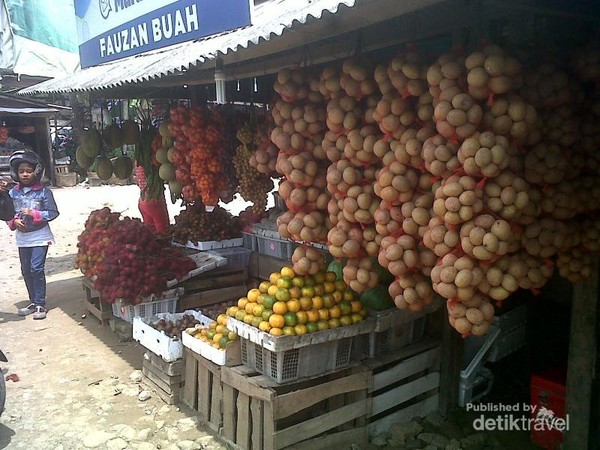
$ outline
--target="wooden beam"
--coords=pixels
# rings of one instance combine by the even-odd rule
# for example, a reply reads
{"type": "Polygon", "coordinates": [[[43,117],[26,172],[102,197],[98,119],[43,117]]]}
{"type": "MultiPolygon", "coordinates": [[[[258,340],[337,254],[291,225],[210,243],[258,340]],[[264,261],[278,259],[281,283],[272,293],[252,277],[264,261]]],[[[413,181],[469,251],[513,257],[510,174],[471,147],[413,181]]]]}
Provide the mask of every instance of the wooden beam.
{"type": "Polygon", "coordinates": [[[566,394],[566,413],[569,418],[570,429],[565,433],[564,450],[582,450],[590,448],[589,444],[593,373],[597,351],[598,332],[596,326],[598,310],[598,300],[599,264],[598,257],[595,257],[593,275],[586,282],[575,284],[573,293],[567,379],[566,394]]]}
{"type": "Polygon", "coordinates": [[[459,378],[463,363],[463,342],[458,332],[451,327],[447,319],[443,320],[441,358],[440,392],[439,413],[446,417],[457,404],[458,400],[458,394],[459,378]]]}

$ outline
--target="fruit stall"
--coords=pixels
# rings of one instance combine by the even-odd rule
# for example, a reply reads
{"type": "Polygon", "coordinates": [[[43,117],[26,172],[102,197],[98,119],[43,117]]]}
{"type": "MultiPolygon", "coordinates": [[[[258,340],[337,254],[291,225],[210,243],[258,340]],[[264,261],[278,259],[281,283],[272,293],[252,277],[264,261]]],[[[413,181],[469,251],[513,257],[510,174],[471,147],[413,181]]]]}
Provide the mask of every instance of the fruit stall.
{"type": "MultiPolygon", "coordinates": [[[[141,223],[105,210],[92,213],[80,240],[78,264],[88,279],[88,299],[103,321],[106,303],[115,316],[130,308],[134,338],[156,332],[174,352],[149,347],[143,368],[148,382],[170,402],[182,401],[229,444],[242,449],[324,448],[363,443],[388,430],[392,424],[494,398],[497,404],[513,399],[548,408],[549,397],[560,417],[571,416],[569,433],[531,433],[531,441],[542,447],[594,448],[597,378],[592,374],[597,353],[597,296],[599,239],[598,178],[600,55],[591,18],[552,6],[485,3],[477,10],[454,1],[419,6],[412,13],[430,25],[419,30],[388,2],[381,1],[383,18],[370,10],[378,1],[339,2],[350,6],[330,13],[350,27],[333,39],[323,19],[297,25],[318,32],[302,64],[291,64],[268,39],[252,48],[263,48],[268,74],[240,62],[225,91],[246,104],[216,104],[202,88],[212,67],[191,69],[181,76],[200,85],[192,101],[154,102],[134,125],[137,164],[143,164],[150,187],[184,201],[185,207],[164,235],[151,237],[141,223]],[[525,389],[493,393],[504,368],[526,374],[525,389]],[[226,210],[236,194],[253,205],[237,217],[226,210]],[[352,24],[362,12],[371,20],[357,36],[352,24]],[[450,10],[463,13],[458,23],[450,23],[450,10]],[[245,91],[238,80],[253,79],[253,87],[245,91]],[[402,28],[396,37],[390,43],[389,30],[402,28]],[[252,95],[266,98],[260,106],[252,95]],[[168,311],[148,306],[166,304],[168,311]]],[[[82,144],[79,164],[90,165],[101,152],[101,132],[92,130],[82,144]]],[[[106,95],[126,92],[123,87],[106,85],[106,95]]],[[[296,36],[281,36],[282,43],[293,43],[296,36]]],[[[105,136],[121,133],[125,121],[105,136]]],[[[248,65],[257,53],[247,53],[248,65]]]]}

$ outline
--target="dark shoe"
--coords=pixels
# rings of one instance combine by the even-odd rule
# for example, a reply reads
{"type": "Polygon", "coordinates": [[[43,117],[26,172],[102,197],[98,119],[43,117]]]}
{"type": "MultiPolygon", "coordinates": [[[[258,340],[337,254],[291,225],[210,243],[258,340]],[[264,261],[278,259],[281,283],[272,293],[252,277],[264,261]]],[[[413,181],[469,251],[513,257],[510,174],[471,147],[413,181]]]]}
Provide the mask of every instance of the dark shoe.
{"type": "Polygon", "coordinates": [[[26,316],[31,314],[35,312],[36,306],[34,303],[30,303],[29,305],[23,308],[20,308],[18,311],[18,315],[21,316],[26,316]]]}
{"type": "Polygon", "coordinates": [[[46,315],[46,310],[44,306],[39,306],[39,305],[35,307],[35,311],[33,314],[33,318],[34,320],[38,320],[45,319],[47,314],[46,315]]]}

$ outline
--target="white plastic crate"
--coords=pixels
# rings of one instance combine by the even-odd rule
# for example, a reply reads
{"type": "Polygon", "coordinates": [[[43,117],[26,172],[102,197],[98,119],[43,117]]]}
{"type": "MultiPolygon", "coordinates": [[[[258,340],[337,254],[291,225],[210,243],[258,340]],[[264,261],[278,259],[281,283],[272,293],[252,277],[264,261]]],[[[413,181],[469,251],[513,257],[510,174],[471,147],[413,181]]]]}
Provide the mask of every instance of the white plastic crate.
{"type": "Polygon", "coordinates": [[[256,237],[254,234],[247,232],[242,232],[243,240],[243,247],[252,251],[253,252],[257,252],[258,250],[258,242],[256,237]]]}
{"type": "Polygon", "coordinates": [[[503,334],[510,331],[514,329],[525,325],[527,321],[527,306],[528,305],[524,304],[502,314],[498,315],[494,317],[494,324],[500,328],[503,334]]]}
{"type": "Polygon", "coordinates": [[[503,331],[495,342],[489,355],[488,361],[492,362],[496,362],[511,354],[524,346],[526,342],[527,330],[527,326],[519,326],[521,327],[514,328],[510,331],[506,333],[503,331]]]}
{"type": "Polygon", "coordinates": [[[487,395],[491,390],[493,382],[493,373],[488,369],[484,367],[480,367],[471,379],[465,379],[461,378],[459,382],[459,395],[458,402],[460,407],[465,407],[467,404],[475,402],[487,395]]]}
{"type": "Polygon", "coordinates": [[[217,241],[205,241],[193,242],[189,241],[184,245],[173,242],[173,245],[186,247],[187,248],[203,251],[223,248],[243,246],[243,238],[236,238],[217,241]]]}
{"type": "Polygon", "coordinates": [[[241,345],[242,363],[279,383],[289,382],[345,368],[349,365],[351,357],[353,338],[344,338],[312,345],[280,351],[271,351],[247,339],[241,338],[241,345]]]}
{"type": "Polygon", "coordinates": [[[177,288],[165,292],[159,297],[153,295],[143,302],[136,305],[123,304],[122,300],[118,300],[112,304],[112,311],[114,316],[133,324],[133,317],[149,318],[160,313],[175,313],[179,297],[183,294],[183,288],[177,288]]]}
{"type": "Polygon", "coordinates": [[[293,243],[290,241],[262,236],[256,236],[258,243],[258,252],[262,254],[270,256],[281,259],[290,260],[293,252],[293,243]]]}
{"type": "Polygon", "coordinates": [[[184,331],[182,335],[182,342],[183,346],[188,348],[192,351],[218,365],[225,366],[232,366],[240,364],[240,344],[239,339],[228,343],[225,350],[218,349],[207,343],[195,337],[184,331]]]}
{"type": "Polygon", "coordinates": [[[209,251],[209,253],[217,255],[221,257],[226,258],[228,267],[247,267],[249,264],[250,258],[252,251],[246,248],[242,247],[231,247],[233,248],[217,249],[209,251]]]}
{"type": "Polygon", "coordinates": [[[212,320],[197,311],[191,310],[187,310],[182,313],[161,313],[149,318],[133,317],[133,338],[146,348],[167,362],[172,362],[183,357],[183,346],[182,341],[169,336],[163,331],[159,331],[150,325],[162,319],[174,321],[183,318],[184,315],[190,315],[196,318],[203,326],[208,326],[212,320]]]}

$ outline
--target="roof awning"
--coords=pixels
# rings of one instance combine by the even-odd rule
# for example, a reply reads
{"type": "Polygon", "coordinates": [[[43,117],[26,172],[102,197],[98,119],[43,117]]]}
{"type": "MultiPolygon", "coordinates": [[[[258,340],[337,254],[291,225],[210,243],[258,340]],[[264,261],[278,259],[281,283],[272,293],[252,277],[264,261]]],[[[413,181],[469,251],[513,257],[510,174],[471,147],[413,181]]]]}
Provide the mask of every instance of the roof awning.
{"type": "Polygon", "coordinates": [[[54,108],[18,108],[4,107],[0,106],[0,113],[11,114],[52,114],[60,111],[54,108]]]}
{"type": "MultiPolygon", "coordinates": [[[[153,79],[172,75],[177,72],[184,72],[192,66],[197,66],[223,55],[257,44],[262,41],[268,41],[274,36],[281,36],[286,29],[290,29],[296,24],[304,24],[312,18],[319,19],[325,14],[335,15],[341,6],[352,8],[357,0],[272,0],[259,4],[254,8],[251,25],[245,28],[193,41],[190,41],[105,64],[81,70],[71,75],[46,81],[19,91],[19,94],[60,93],[109,89],[132,83],[140,83],[153,79]]],[[[414,0],[405,3],[415,3],[414,0]]]]}

